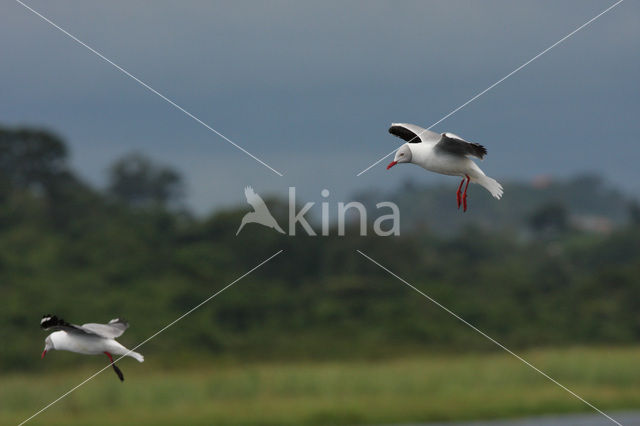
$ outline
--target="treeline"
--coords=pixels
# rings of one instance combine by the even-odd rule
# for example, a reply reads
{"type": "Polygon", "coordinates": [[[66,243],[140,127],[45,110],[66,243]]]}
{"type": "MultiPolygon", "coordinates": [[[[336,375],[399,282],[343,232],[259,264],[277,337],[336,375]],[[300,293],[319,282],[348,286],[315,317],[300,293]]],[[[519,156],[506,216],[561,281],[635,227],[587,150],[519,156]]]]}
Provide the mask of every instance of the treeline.
{"type": "MultiPolygon", "coordinates": [[[[586,344],[634,344],[640,336],[640,227],[631,221],[609,234],[586,233],[571,228],[527,240],[508,230],[490,231],[471,226],[445,238],[421,228],[394,238],[358,237],[355,231],[344,237],[285,236],[257,225],[249,225],[236,237],[235,232],[248,206],[196,218],[183,205],[184,185],[179,173],[137,154],[125,156],[110,168],[108,187],[97,190],[79,178],[69,165],[65,142],[49,132],[30,129],[0,129],[0,342],[0,369],[42,369],[39,357],[45,335],[38,327],[40,315],[53,312],[72,322],[106,321],[115,316],[125,317],[133,324],[120,341],[132,347],[276,252],[284,252],[140,349],[150,361],[175,364],[187,359],[329,358],[398,356],[417,351],[491,350],[493,345],[357,253],[359,249],[503,343],[516,347],[586,344]]],[[[49,361],[61,366],[88,361],[83,356],[54,356],[49,361]]],[[[272,199],[269,204],[282,224],[287,210],[272,199]]]]}
{"type": "Polygon", "coordinates": [[[558,236],[574,229],[596,232],[607,232],[614,228],[640,223],[640,206],[636,198],[628,196],[598,175],[591,173],[583,173],[567,179],[558,179],[551,177],[540,177],[529,182],[504,182],[506,196],[497,203],[480,187],[472,185],[469,191],[470,213],[465,215],[451,214],[451,206],[455,206],[455,198],[452,194],[450,185],[421,185],[410,181],[392,192],[381,194],[377,191],[364,192],[356,197],[370,207],[381,199],[393,201],[401,208],[403,229],[425,228],[444,237],[455,235],[468,226],[478,226],[489,231],[511,231],[527,238],[537,239],[558,236]]]}

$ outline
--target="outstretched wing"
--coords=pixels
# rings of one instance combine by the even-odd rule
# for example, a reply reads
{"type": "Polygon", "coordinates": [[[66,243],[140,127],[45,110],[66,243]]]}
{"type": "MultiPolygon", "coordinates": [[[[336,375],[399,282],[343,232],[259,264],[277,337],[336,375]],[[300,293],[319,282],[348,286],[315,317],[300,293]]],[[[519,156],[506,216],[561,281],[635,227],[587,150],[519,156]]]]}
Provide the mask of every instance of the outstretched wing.
{"type": "Polygon", "coordinates": [[[81,326],[69,323],[54,315],[45,315],[41,320],[40,325],[43,330],[61,330],[70,333],[96,336],[106,338],[116,338],[123,334],[129,325],[125,320],[119,319],[113,319],[107,324],[88,323],[81,326]]]}
{"type": "Polygon", "coordinates": [[[409,143],[422,143],[420,142],[434,143],[438,141],[441,135],[416,125],[405,123],[393,123],[389,129],[389,133],[402,139],[409,143]]]}
{"type": "Polygon", "coordinates": [[[128,322],[122,319],[117,318],[111,320],[108,324],[88,323],[81,326],[82,329],[101,336],[107,338],[116,338],[122,335],[129,326],[128,322]]]}
{"type": "Polygon", "coordinates": [[[53,331],[61,330],[70,333],[89,335],[98,335],[98,334],[89,330],[73,324],[68,323],[61,318],[56,317],[58,316],[48,314],[43,316],[40,322],[41,328],[45,330],[55,330],[53,331]]]}
{"type": "Polygon", "coordinates": [[[487,152],[486,148],[480,144],[469,142],[452,133],[442,133],[440,141],[436,144],[435,148],[454,155],[463,156],[472,156],[481,159],[483,159],[487,152]]]}
{"type": "Polygon", "coordinates": [[[251,186],[247,186],[245,189],[245,196],[248,202],[254,209],[256,211],[263,209],[266,209],[266,205],[260,196],[255,192],[251,186]]]}

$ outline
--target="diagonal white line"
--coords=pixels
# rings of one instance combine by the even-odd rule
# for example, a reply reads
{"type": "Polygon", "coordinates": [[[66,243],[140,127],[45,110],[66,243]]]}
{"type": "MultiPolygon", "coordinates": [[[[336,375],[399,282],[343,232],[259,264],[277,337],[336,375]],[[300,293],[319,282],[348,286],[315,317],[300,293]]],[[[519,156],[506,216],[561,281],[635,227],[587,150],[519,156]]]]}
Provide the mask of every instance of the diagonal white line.
{"type": "Polygon", "coordinates": [[[20,0],[15,1],[24,7],[69,37],[98,56],[105,61],[139,84],[164,100],[171,105],[185,114],[241,151],[272,171],[278,175],[283,177],[283,174],[233,141],[200,119],[170,99],[120,66],[64,29],[59,26],[55,23],[20,0]]]}
{"type": "MultiPolygon", "coordinates": [[[[467,101],[444,116],[424,130],[429,130],[471,103],[501,83],[531,63],[584,28],[623,2],[625,0],[619,0],[568,34],[527,61],[485,89],[478,93],[467,101]]],[[[393,150],[360,172],[355,176],[360,176],[379,163],[394,153],[396,149],[393,150]]],[[[411,139],[412,140],[418,138],[424,131],[411,139]]]]}
{"type": "Polygon", "coordinates": [[[454,312],[414,286],[381,264],[364,253],[360,250],[355,250],[360,254],[367,259],[400,281],[454,317],[484,337],[540,374],[578,399],[590,407],[598,412],[617,425],[622,426],[620,423],[592,404],[565,386],[560,383],[538,368],[497,341],[493,338],[464,319],[454,312]]]}
{"type": "MultiPolygon", "coordinates": [[[[280,250],[269,257],[230,283],[220,290],[216,292],[176,319],[131,349],[126,353],[120,357],[114,360],[114,364],[121,360],[129,354],[148,342],[205,304],[262,266],[283,252],[283,250],[280,250]]],[[[87,378],[83,381],[69,390],[59,397],[20,423],[19,426],[25,424],[85,384],[107,369],[112,367],[110,363],[106,366],[87,378]]]]}

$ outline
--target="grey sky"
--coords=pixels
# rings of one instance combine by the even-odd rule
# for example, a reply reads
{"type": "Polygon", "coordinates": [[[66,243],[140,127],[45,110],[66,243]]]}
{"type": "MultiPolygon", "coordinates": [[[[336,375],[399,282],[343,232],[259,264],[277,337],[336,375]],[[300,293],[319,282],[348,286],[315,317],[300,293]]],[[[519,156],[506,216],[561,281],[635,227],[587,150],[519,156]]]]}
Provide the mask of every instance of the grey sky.
{"type": "MultiPolygon", "coordinates": [[[[199,211],[243,201],[243,187],[250,184],[260,193],[286,194],[286,186],[296,185],[302,197],[318,199],[321,188],[329,188],[335,201],[361,188],[392,188],[409,176],[421,182],[439,179],[415,167],[398,167],[387,172],[382,164],[358,178],[354,175],[400,143],[386,132],[390,122],[412,122],[426,127],[610,5],[614,1],[515,2],[511,1],[373,2],[100,2],[31,0],[25,2],[285,174],[281,178],[217,137],[19,5],[9,0],[0,5],[0,95],[0,123],[42,125],[59,133],[71,143],[74,167],[94,183],[103,184],[107,165],[124,152],[140,150],[183,171],[188,182],[191,202],[199,211]]],[[[487,146],[489,154],[482,167],[495,178],[528,178],[541,174],[564,176],[578,171],[595,170],[631,190],[640,191],[638,180],[640,88],[640,2],[628,0],[434,129],[453,132],[487,146]]]]}

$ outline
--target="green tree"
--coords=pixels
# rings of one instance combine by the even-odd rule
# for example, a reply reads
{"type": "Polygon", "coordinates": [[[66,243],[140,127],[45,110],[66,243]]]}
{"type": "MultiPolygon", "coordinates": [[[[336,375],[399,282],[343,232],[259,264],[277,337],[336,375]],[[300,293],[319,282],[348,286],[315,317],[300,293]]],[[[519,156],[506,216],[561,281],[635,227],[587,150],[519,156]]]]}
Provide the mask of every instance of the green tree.
{"type": "Polygon", "coordinates": [[[640,203],[639,203],[635,200],[630,203],[629,207],[629,211],[630,221],[632,225],[636,226],[640,225],[640,203]]]}
{"type": "Polygon", "coordinates": [[[117,200],[132,207],[163,207],[179,206],[182,202],[184,195],[184,185],[181,175],[176,171],[168,167],[155,164],[147,157],[139,153],[130,153],[115,162],[110,170],[108,193],[117,200]]]}
{"type": "Polygon", "coordinates": [[[47,192],[57,185],[60,179],[67,179],[70,174],[67,162],[67,147],[60,138],[48,131],[22,128],[14,129],[0,128],[0,179],[4,188],[10,187],[30,190],[34,192],[47,192]]]}
{"type": "Polygon", "coordinates": [[[568,213],[564,205],[556,202],[551,202],[542,206],[533,212],[529,219],[529,226],[533,232],[540,236],[553,236],[566,232],[569,226],[569,222],[568,213]]]}

